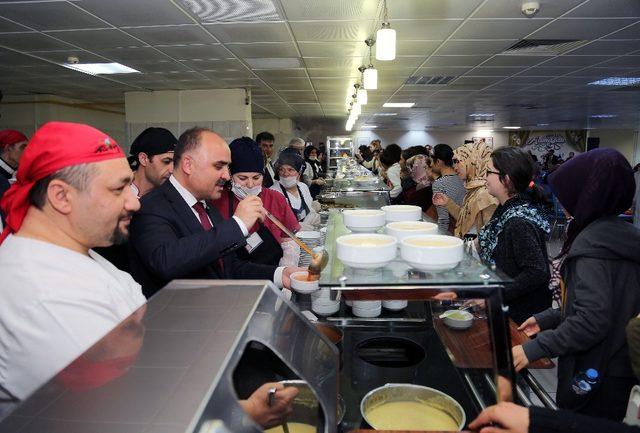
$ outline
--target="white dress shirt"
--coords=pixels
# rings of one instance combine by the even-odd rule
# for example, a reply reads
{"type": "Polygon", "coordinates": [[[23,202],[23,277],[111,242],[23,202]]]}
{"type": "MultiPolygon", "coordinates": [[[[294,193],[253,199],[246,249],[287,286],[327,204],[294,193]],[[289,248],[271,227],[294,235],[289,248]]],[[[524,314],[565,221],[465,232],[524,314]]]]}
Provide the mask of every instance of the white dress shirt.
{"type": "MultiPolygon", "coordinates": [[[[198,220],[200,221],[199,215],[193,207],[198,201],[193,195],[193,194],[184,187],[180,183],[172,174],[169,179],[169,180],[190,208],[198,220]]],[[[273,281],[278,287],[282,287],[282,276],[284,267],[278,267],[274,274],[273,281]]],[[[232,218],[235,220],[245,237],[247,237],[249,233],[248,229],[240,218],[234,215],[232,218]]],[[[203,201],[199,201],[206,207],[207,207],[206,203],[203,201]]],[[[213,224],[208,216],[207,218],[213,227],[213,224]]]]}
{"type": "Polygon", "coordinates": [[[24,399],[64,368],[127,317],[146,302],[139,284],[127,273],[119,270],[100,255],[90,250],[88,256],[50,243],[10,234],[0,246],[0,274],[2,281],[0,285],[0,380],[0,387],[19,399],[24,399]]]}

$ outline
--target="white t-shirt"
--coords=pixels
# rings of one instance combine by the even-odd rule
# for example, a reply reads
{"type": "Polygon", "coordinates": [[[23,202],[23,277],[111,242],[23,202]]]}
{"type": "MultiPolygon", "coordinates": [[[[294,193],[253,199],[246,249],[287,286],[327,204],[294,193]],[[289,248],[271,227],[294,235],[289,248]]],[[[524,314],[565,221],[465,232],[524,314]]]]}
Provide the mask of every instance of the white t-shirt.
{"type": "MultiPolygon", "coordinates": [[[[297,185],[302,193],[301,196],[296,197],[287,191],[287,195],[289,199],[292,208],[297,209],[302,209],[302,200],[303,198],[309,210],[306,212],[305,216],[309,214],[312,209],[311,205],[313,201],[310,192],[309,188],[306,184],[302,182],[298,182],[297,185]]],[[[270,189],[283,193],[283,188],[279,182],[280,181],[274,181],[274,185],[270,187],[270,189]]]]}
{"type": "Polygon", "coordinates": [[[17,236],[10,234],[0,247],[0,386],[19,399],[25,398],[64,368],[134,311],[146,302],[140,287],[130,275],[118,269],[95,252],[89,251],[90,257],[50,243],[17,236]]]}

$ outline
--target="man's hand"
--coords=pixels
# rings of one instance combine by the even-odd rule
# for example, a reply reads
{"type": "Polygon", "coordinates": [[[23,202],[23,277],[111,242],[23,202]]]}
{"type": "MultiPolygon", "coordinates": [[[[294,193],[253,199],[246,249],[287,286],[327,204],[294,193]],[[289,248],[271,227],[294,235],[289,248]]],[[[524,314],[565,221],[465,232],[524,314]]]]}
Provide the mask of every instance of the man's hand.
{"type": "Polygon", "coordinates": [[[291,287],[291,277],[290,279],[291,274],[296,273],[294,272],[308,271],[308,269],[307,268],[297,267],[285,267],[283,271],[282,278],[283,287],[286,288],[290,289],[291,287]]]}
{"type": "Polygon", "coordinates": [[[522,331],[529,337],[535,335],[541,331],[541,329],[534,316],[529,318],[518,327],[518,331],[522,331]]]}
{"type": "Polygon", "coordinates": [[[239,202],[234,215],[242,220],[248,230],[250,230],[257,221],[263,221],[266,215],[261,199],[256,196],[249,196],[239,202]]]}
{"type": "Polygon", "coordinates": [[[529,428],[530,422],[529,409],[525,408],[512,403],[503,402],[489,407],[480,413],[476,419],[469,424],[469,428],[480,433],[527,433],[529,428]],[[497,426],[490,426],[493,422],[497,426]]]}
{"type": "Polygon", "coordinates": [[[282,424],[288,415],[292,413],[293,409],[293,400],[298,393],[298,389],[294,387],[285,387],[279,383],[266,383],[261,386],[246,400],[239,401],[241,406],[252,419],[263,428],[267,428],[282,424]],[[272,406],[269,405],[269,388],[276,388],[275,397],[272,406]]]}
{"type": "Polygon", "coordinates": [[[523,349],[522,345],[517,345],[512,348],[512,352],[514,367],[517,372],[528,366],[530,362],[525,353],[523,349]]]}
{"type": "Polygon", "coordinates": [[[434,205],[439,206],[446,206],[450,199],[449,198],[446,194],[442,193],[434,193],[432,197],[432,201],[434,205]]]}

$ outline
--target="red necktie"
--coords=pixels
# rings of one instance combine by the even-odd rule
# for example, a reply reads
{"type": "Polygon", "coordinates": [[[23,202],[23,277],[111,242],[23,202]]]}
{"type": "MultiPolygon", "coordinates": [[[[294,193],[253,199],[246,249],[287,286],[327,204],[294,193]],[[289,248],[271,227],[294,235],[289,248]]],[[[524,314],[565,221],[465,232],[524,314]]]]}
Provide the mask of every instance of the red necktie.
{"type": "MultiPolygon", "coordinates": [[[[201,225],[205,231],[212,229],[212,224],[209,218],[204,205],[202,202],[198,202],[193,205],[193,208],[197,211],[201,225]]],[[[222,256],[218,260],[218,264],[220,268],[221,273],[221,277],[224,277],[224,262],[222,256]]]]}

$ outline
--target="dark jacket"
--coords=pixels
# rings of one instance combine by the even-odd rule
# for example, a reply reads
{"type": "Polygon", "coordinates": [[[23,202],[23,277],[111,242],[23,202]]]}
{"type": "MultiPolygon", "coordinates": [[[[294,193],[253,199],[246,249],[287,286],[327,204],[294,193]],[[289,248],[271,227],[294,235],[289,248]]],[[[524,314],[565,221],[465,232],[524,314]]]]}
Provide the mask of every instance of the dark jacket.
{"type": "Polygon", "coordinates": [[[640,427],[627,425],[623,423],[590,416],[581,415],[567,410],[555,410],[533,406],[529,408],[530,423],[528,433],[640,433],[640,427]]]}
{"type": "MultiPolygon", "coordinates": [[[[545,232],[528,220],[518,217],[513,217],[506,222],[503,229],[498,236],[498,241],[492,256],[497,267],[513,279],[513,283],[506,285],[504,293],[505,302],[509,307],[509,313],[515,322],[520,324],[533,315],[550,307],[552,302],[552,295],[548,287],[550,276],[545,232]]],[[[513,198],[497,208],[492,217],[499,218],[508,208],[522,203],[523,199],[513,198]]]]}
{"type": "Polygon", "coordinates": [[[215,208],[208,207],[207,212],[213,224],[212,230],[204,231],[199,220],[171,183],[167,181],[141,198],[141,210],[133,216],[130,228],[129,255],[132,277],[142,285],[144,295],[149,297],[173,279],[261,279],[272,280],[276,267],[251,263],[237,258],[235,250],[246,245],[246,241],[239,226],[233,218],[226,222],[215,208]],[[224,263],[223,270],[220,265],[219,260],[222,256],[224,263]]]}
{"type": "Polygon", "coordinates": [[[598,389],[589,393],[586,397],[577,397],[571,390],[571,381],[575,374],[589,368],[598,369],[602,383],[609,378],[628,379],[631,384],[635,379],[631,367],[625,333],[626,324],[640,312],[640,229],[615,217],[603,217],[590,224],[576,237],[564,263],[562,274],[567,289],[562,311],[550,309],[534,316],[543,331],[533,340],[523,345],[527,358],[531,361],[545,357],[559,357],[557,401],[562,407],[579,410],[598,394],[598,389]]]}

